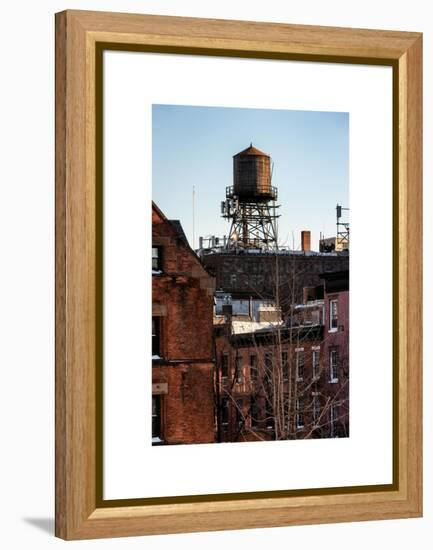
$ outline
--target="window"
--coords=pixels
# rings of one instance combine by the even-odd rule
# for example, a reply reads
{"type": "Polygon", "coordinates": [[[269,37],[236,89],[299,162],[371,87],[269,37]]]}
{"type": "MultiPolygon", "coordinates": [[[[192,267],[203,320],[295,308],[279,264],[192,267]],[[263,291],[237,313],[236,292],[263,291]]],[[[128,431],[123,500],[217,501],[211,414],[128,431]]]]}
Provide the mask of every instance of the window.
{"type": "Polygon", "coordinates": [[[162,253],[162,247],[158,246],[152,246],[152,271],[158,271],[158,272],[162,270],[162,256],[161,251],[162,253]]]}
{"type": "Polygon", "coordinates": [[[331,331],[333,331],[337,330],[338,326],[338,300],[330,300],[329,307],[330,305],[330,318],[329,327],[331,331]]]}
{"type": "Polygon", "coordinates": [[[228,356],[226,353],[222,353],[221,356],[221,374],[222,378],[227,378],[228,376],[228,356]]]}
{"type": "Polygon", "coordinates": [[[313,398],[313,420],[315,424],[319,421],[321,410],[320,403],[320,399],[318,395],[315,395],[313,398]]]}
{"type": "Polygon", "coordinates": [[[160,317],[152,316],[152,359],[159,359],[161,355],[160,329],[161,322],[160,317]]]}
{"type": "Polygon", "coordinates": [[[264,359],[264,363],[263,382],[266,392],[270,393],[271,392],[273,377],[273,355],[270,353],[266,353],[264,359]]]}
{"type": "Polygon", "coordinates": [[[242,358],[241,354],[236,356],[235,365],[235,374],[236,382],[238,383],[242,383],[243,378],[242,367],[242,358]]]}
{"type": "Polygon", "coordinates": [[[237,300],[233,300],[233,315],[249,315],[250,305],[250,304],[249,300],[243,300],[239,299],[237,300]]]}
{"type": "Polygon", "coordinates": [[[274,429],[274,411],[271,402],[272,396],[269,397],[271,398],[266,398],[265,410],[266,420],[266,427],[269,431],[274,429]]]}
{"type": "Polygon", "coordinates": [[[236,402],[236,424],[238,428],[242,427],[244,423],[243,410],[243,400],[241,399],[237,399],[236,402]]]}
{"type": "Polygon", "coordinates": [[[289,378],[289,367],[288,352],[284,351],[283,351],[281,356],[282,368],[283,381],[287,381],[289,378]]]}
{"type": "Polygon", "coordinates": [[[227,425],[229,422],[229,399],[227,398],[222,398],[221,403],[221,421],[222,425],[227,425]]]}
{"type": "Polygon", "coordinates": [[[250,376],[252,381],[256,381],[258,377],[257,366],[257,356],[255,355],[250,355],[250,376]]]}
{"type": "Polygon", "coordinates": [[[161,395],[153,395],[152,398],[152,439],[157,439],[162,440],[161,435],[161,395]]]}
{"type": "Polygon", "coordinates": [[[304,406],[303,399],[299,397],[296,401],[296,425],[298,429],[302,429],[304,426],[304,406]]]}
{"type": "Polygon", "coordinates": [[[313,378],[318,378],[320,374],[320,351],[318,350],[313,350],[312,355],[312,362],[313,378]]]}
{"type": "Polygon", "coordinates": [[[330,362],[330,382],[334,383],[339,381],[338,380],[339,371],[338,366],[338,351],[334,349],[330,351],[329,364],[330,362]]]}
{"type": "Polygon", "coordinates": [[[260,422],[259,417],[260,417],[260,413],[257,400],[254,396],[251,396],[250,401],[250,409],[251,423],[251,427],[255,428],[259,426],[260,422]]]}
{"type": "Polygon", "coordinates": [[[296,353],[296,371],[297,381],[302,381],[304,377],[304,351],[302,350],[297,350],[296,353]]]}
{"type": "Polygon", "coordinates": [[[336,433],[336,425],[338,416],[337,405],[333,404],[331,407],[330,412],[330,425],[331,437],[335,437],[336,433]]]}

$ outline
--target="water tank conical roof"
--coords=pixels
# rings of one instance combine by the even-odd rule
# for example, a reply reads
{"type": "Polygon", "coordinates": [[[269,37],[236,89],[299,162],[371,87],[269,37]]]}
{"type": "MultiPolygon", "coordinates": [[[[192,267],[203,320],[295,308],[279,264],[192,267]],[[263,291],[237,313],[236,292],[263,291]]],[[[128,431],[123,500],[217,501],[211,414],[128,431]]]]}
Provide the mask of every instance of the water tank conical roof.
{"type": "Polygon", "coordinates": [[[275,191],[271,186],[271,159],[269,155],[261,151],[255,147],[251,143],[249,147],[233,156],[233,194],[237,196],[241,202],[264,202],[275,198],[275,191]]]}
{"type": "Polygon", "coordinates": [[[235,155],[234,156],[234,157],[243,156],[262,156],[270,158],[270,155],[267,154],[261,151],[255,147],[251,143],[249,147],[240,152],[235,155]]]}

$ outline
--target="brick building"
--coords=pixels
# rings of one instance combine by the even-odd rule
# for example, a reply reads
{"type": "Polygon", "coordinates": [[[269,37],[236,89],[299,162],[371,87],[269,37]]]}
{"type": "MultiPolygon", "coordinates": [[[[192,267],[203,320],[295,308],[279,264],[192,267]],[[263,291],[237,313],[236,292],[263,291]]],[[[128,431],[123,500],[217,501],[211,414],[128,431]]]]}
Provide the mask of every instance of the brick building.
{"type": "Polygon", "coordinates": [[[323,354],[324,368],[328,378],[327,385],[332,385],[334,400],[330,412],[331,422],[330,426],[333,436],[343,437],[349,435],[349,271],[344,271],[330,273],[326,273],[321,276],[324,281],[324,325],[323,354]]]}
{"type": "Polygon", "coordinates": [[[225,305],[216,304],[214,327],[217,368],[217,397],[218,401],[217,434],[218,441],[235,441],[337,437],[344,437],[349,435],[348,414],[348,340],[349,336],[348,313],[348,271],[321,275],[323,283],[315,287],[304,288],[304,302],[293,307],[289,318],[283,318],[280,309],[274,306],[273,315],[270,300],[231,298],[225,293],[225,305]],[[260,315],[261,310],[266,311],[266,318],[260,315]]]}
{"type": "MultiPolygon", "coordinates": [[[[204,265],[216,277],[216,288],[232,294],[259,295],[265,298],[274,298],[277,283],[282,302],[288,296],[292,302],[292,296],[298,304],[303,300],[303,287],[313,287],[321,284],[320,274],[327,272],[349,270],[349,252],[340,252],[322,253],[309,250],[309,243],[308,248],[298,251],[246,251],[242,250],[232,251],[223,249],[209,253],[203,252],[202,259],[204,265]]],[[[308,243],[303,242],[304,246],[308,243]]]]}
{"type": "Polygon", "coordinates": [[[214,281],[189,245],[179,221],[169,220],[153,202],[152,207],[152,444],[208,443],[215,442],[215,415],[213,341],[212,342],[214,281]]]}

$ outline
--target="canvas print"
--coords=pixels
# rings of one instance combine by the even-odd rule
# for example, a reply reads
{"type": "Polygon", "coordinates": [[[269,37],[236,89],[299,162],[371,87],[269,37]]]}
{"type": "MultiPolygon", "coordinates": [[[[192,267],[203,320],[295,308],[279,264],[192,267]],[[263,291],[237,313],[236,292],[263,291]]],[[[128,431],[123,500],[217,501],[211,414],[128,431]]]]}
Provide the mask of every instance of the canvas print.
{"type": "Polygon", "coordinates": [[[349,193],[349,113],[168,105],[153,105],[152,116],[152,445],[167,445],[267,441],[349,437],[349,258],[350,254],[349,193]]]}

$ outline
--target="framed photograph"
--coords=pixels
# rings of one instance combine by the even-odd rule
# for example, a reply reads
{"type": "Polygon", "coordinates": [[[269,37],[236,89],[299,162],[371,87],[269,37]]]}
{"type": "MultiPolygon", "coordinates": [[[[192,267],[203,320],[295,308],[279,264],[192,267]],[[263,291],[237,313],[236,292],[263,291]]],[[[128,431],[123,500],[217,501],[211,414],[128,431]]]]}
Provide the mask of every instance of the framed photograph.
{"type": "Polygon", "coordinates": [[[412,517],[422,516],[422,35],[418,33],[77,11],[56,14],[56,535],[64,540],[412,517]]]}

